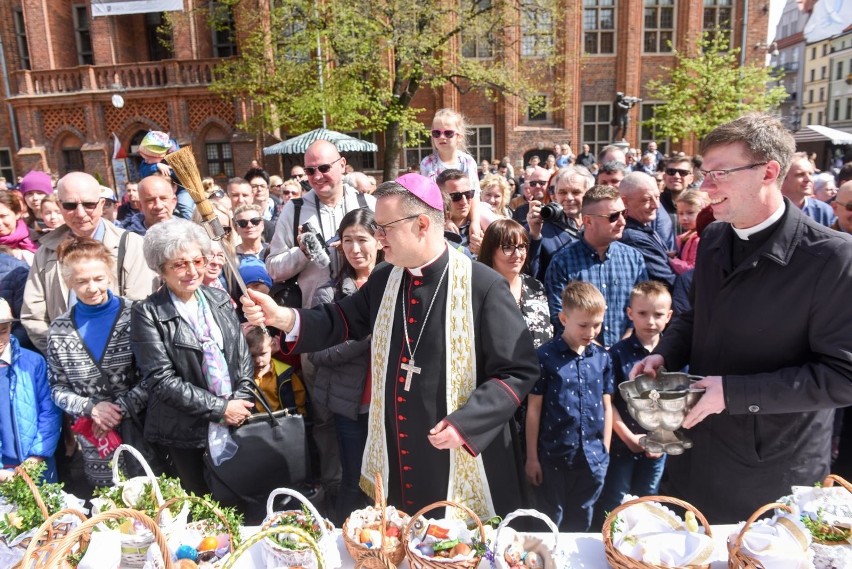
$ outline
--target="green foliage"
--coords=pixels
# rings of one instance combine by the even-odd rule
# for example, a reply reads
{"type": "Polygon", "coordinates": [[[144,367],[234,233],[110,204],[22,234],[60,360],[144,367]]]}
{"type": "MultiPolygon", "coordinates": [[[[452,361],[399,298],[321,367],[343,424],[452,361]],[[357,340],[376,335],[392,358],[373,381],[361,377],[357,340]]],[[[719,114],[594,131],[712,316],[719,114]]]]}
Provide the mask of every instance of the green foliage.
{"type": "MultiPolygon", "coordinates": [[[[144,513],[154,519],[158,513],[159,507],[151,482],[145,482],[138,500],[135,504],[127,504],[122,496],[123,486],[102,487],[94,490],[94,496],[107,502],[107,507],[102,507],[100,511],[106,511],[116,508],[131,508],[144,513]]],[[[164,475],[156,478],[164,500],[167,501],[173,498],[186,496],[186,492],[182,488],[178,479],[168,477],[164,475]]],[[[176,516],[184,505],[179,502],[169,508],[170,512],[176,516]]],[[[121,524],[121,520],[106,523],[117,528],[121,524]]]]}
{"type": "Polygon", "coordinates": [[[242,526],[244,519],[242,515],[237,512],[235,508],[229,507],[222,507],[218,502],[213,499],[212,495],[207,494],[203,498],[207,504],[193,502],[190,511],[192,522],[206,522],[210,535],[216,535],[222,533],[227,533],[231,535],[233,548],[238,547],[241,541],[240,527],[242,526]],[[211,506],[217,508],[224,516],[227,523],[226,527],[219,518],[213,511],[211,506]]]}
{"type": "Polygon", "coordinates": [[[749,111],[768,111],[780,104],[788,95],[784,87],[769,87],[769,83],[775,79],[768,68],[754,65],[739,66],[739,48],[729,48],[726,34],[707,31],[703,38],[697,42],[698,55],[674,51],[677,61],[675,68],[663,68],[671,73],[670,79],[662,81],[652,81],[648,83],[649,99],[665,101],[654,109],[654,117],[646,122],[658,138],[686,139],[693,135],[700,139],[718,126],[734,119],[749,111]]]}
{"type": "MultiPolygon", "coordinates": [[[[0,485],[0,496],[6,503],[18,506],[16,511],[0,516],[0,535],[10,540],[24,533],[40,526],[46,519],[39,508],[31,490],[22,477],[15,475],[8,481],[0,485]]],[[[63,505],[62,484],[44,482],[42,476],[46,466],[43,462],[32,463],[24,462],[21,467],[37,485],[40,494],[50,515],[60,511],[63,505]]]]}
{"type": "MultiPolygon", "coordinates": [[[[541,22],[559,21],[550,17],[557,8],[558,0],[526,0],[523,11],[518,2],[507,0],[461,0],[457,2],[424,2],[417,0],[276,0],[270,13],[242,19],[240,55],[217,66],[212,90],[224,97],[245,100],[250,107],[252,118],[240,127],[256,132],[268,132],[282,126],[293,135],[321,126],[325,115],[329,128],[341,131],[385,132],[387,151],[398,154],[404,140],[411,144],[421,141],[428,129],[417,115],[424,110],[413,106],[413,98],[423,87],[441,88],[450,85],[461,93],[477,89],[493,100],[501,96],[518,96],[523,104],[539,93],[536,81],[554,65],[556,54],[523,59],[523,74],[500,56],[506,51],[520,50],[519,35],[514,29],[522,16],[541,22]],[[471,57],[458,57],[459,51],[471,57]]],[[[536,27],[536,46],[552,44],[556,26],[536,27]]],[[[237,9],[241,0],[222,0],[237,9]]]]}
{"type": "Polygon", "coordinates": [[[823,512],[821,508],[817,512],[817,519],[813,519],[807,515],[802,515],[801,520],[811,534],[814,539],[821,542],[834,543],[839,543],[846,542],[852,533],[848,528],[833,525],[826,522],[823,518],[823,512]]]}
{"type": "MultiPolygon", "coordinates": [[[[271,527],[282,526],[291,526],[300,528],[307,532],[313,540],[318,542],[322,536],[322,532],[319,524],[324,523],[324,520],[316,520],[306,505],[302,505],[301,511],[294,511],[283,514],[271,527]]],[[[285,533],[280,536],[276,535],[271,538],[274,542],[286,549],[295,550],[300,550],[306,547],[304,543],[288,539],[285,533]]]]}

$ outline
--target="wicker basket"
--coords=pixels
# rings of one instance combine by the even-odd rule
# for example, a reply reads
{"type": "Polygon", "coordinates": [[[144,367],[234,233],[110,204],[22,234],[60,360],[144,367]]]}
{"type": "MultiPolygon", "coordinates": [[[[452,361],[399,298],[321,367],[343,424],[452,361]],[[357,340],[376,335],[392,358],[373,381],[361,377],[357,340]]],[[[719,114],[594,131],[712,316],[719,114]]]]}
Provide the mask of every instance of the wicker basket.
{"type": "MultiPolygon", "coordinates": [[[[405,557],[405,547],[403,543],[401,529],[399,543],[395,546],[389,545],[384,531],[382,531],[382,543],[380,548],[372,549],[350,538],[348,525],[350,517],[344,523],[342,531],[343,540],[347,550],[355,562],[354,569],[392,569],[399,566],[405,557]]],[[[387,506],[381,475],[377,474],[375,478],[375,508],[381,510],[381,528],[385,528],[387,524],[386,516],[387,506]]],[[[405,517],[405,512],[398,512],[405,517]]]]}
{"type": "Polygon", "coordinates": [[[337,546],[333,525],[328,521],[323,519],[312,503],[300,493],[289,489],[280,488],[273,491],[267,501],[267,517],[261,527],[261,531],[269,529],[277,530],[262,540],[262,550],[268,566],[299,567],[306,569],[325,567],[332,569],[338,569],[342,563],[337,546]],[[310,546],[300,549],[287,549],[272,540],[271,536],[283,533],[275,524],[285,515],[296,513],[301,514],[301,511],[292,511],[274,512],[274,499],[279,496],[290,496],[295,498],[302,504],[307,507],[320,529],[321,537],[316,542],[316,548],[310,546]]]}
{"type": "Polygon", "coordinates": [[[284,533],[295,537],[313,551],[318,564],[317,569],[326,569],[318,543],[306,532],[301,528],[293,526],[275,526],[275,527],[263,529],[243,541],[239,547],[229,556],[225,560],[221,569],[232,569],[241,556],[247,552],[250,548],[259,542],[264,541],[268,541],[268,538],[284,533]]]}
{"type": "MultiPolygon", "coordinates": [[[[654,565],[631,558],[622,553],[614,546],[612,538],[612,524],[621,512],[631,506],[646,502],[655,502],[672,504],[694,513],[698,522],[703,526],[708,537],[712,537],[711,527],[702,513],[689,503],[672,497],[662,496],[645,496],[621,504],[608,514],[602,528],[602,535],[606,557],[609,566],[615,569],[665,569],[660,566],[654,565]]],[[[691,569],[710,569],[710,563],[698,566],[690,566],[691,569]]]]}
{"type": "MultiPolygon", "coordinates": [[[[109,511],[96,515],[82,523],[74,529],[56,545],[46,563],[46,567],[53,569],[70,569],[71,567],[67,560],[68,555],[85,549],[90,539],[90,534],[97,525],[110,520],[132,519],[143,524],[153,536],[154,540],[157,544],[162,555],[155,558],[155,565],[164,569],[174,569],[174,565],[168,551],[167,541],[154,520],[143,513],[135,510],[123,508],[109,511]]],[[[121,567],[125,567],[124,562],[121,567]]]]}
{"type": "Polygon", "coordinates": [[[21,569],[34,569],[47,567],[46,561],[57,545],[68,533],[73,527],[71,522],[61,521],[67,516],[76,516],[81,522],[86,520],[85,514],[75,509],[64,509],[47,518],[30,539],[21,562],[17,567],[21,569]]]}
{"type": "Polygon", "coordinates": [[[458,561],[438,560],[424,557],[413,551],[410,546],[411,530],[417,521],[427,512],[440,507],[452,507],[462,510],[468,517],[476,522],[481,540],[484,535],[484,530],[479,517],[466,507],[460,504],[448,501],[438,501],[422,509],[412,517],[403,532],[403,541],[407,558],[411,569],[477,569],[483,557],[476,555],[468,559],[458,561]]]}
{"type": "Polygon", "coordinates": [[[741,549],[743,537],[753,523],[761,516],[767,512],[774,509],[782,509],[788,512],[792,512],[792,509],[787,505],[779,503],[771,503],[761,507],[752,514],[745,523],[741,530],[733,540],[729,538],[727,544],[729,559],[728,565],[729,569],[773,569],[767,568],[760,562],[752,558],[741,549]]]}
{"type": "MultiPolygon", "coordinates": [[[[122,534],[122,567],[134,568],[143,566],[147,555],[147,550],[155,540],[154,535],[148,531],[135,535],[122,534]]],[[[128,481],[121,481],[119,463],[121,454],[126,451],[136,459],[142,467],[145,473],[144,479],[150,483],[157,503],[162,511],[164,500],[155,475],[141,453],[131,446],[122,444],[115,450],[112,461],[112,474],[113,484],[119,487],[125,485],[128,481]]],[[[168,536],[185,526],[189,511],[188,505],[184,503],[183,509],[172,519],[161,522],[158,527],[168,536]]],[[[98,511],[93,508],[93,514],[107,513],[98,511]]]]}
{"type": "Polygon", "coordinates": [[[552,520],[544,514],[532,509],[519,509],[507,515],[497,528],[492,548],[491,565],[499,569],[511,569],[504,557],[504,551],[508,544],[505,539],[501,541],[501,537],[514,534],[514,532],[506,532],[509,522],[519,517],[534,517],[543,521],[551,531],[554,543],[550,547],[545,543],[545,539],[536,535],[522,534],[525,551],[532,551],[538,554],[543,560],[543,569],[557,569],[556,557],[558,548],[559,530],[552,520]]]}
{"type": "MultiPolygon", "coordinates": [[[[226,530],[229,537],[229,553],[233,553],[235,537],[239,537],[239,528],[232,528],[222,511],[215,505],[206,499],[194,496],[184,496],[170,499],[161,506],[155,518],[158,526],[162,526],[161,522],[161,518],[164,512],[172,506],[178,503],[194,503],[202,505],[215,515],[222,523],[226,530]]],[[[211,522],[203,521],[193,521],[186,524],[185,529],[196,529],[204,534],[211,522]]],[[[224,562],[222,559],[212,564],[215,568],[221,567],[224,562]]]]}

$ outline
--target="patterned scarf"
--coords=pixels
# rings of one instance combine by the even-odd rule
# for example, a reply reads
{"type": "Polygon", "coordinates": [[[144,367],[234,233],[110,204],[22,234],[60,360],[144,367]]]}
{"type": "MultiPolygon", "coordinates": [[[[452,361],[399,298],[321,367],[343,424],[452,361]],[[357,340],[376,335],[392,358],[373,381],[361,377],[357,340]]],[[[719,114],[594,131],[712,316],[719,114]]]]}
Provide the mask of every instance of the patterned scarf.
{"type": "Polygon", "coordinates": [[[202,371],[206,378],[208,390],[219,397],[229,397],[232,392],[231,380],[226,359],[223,352],[221,333],[208,304],[203,294],[198,289],[195,293],[196,305],[196,311],[194,315],[191,306],[181,302],[173,296],[173,301],[182,317],[188,322],[202,348],[203,354],[202,371]],[[218,338],[214,331],[219,332],[218,338]]]}
{"type": "MultiPolygon", "coordinates": [[[[472,262],[468,257],[449,247],[448,292],[445,328],[445,365],[448,373],[446,403],[449,414],[464,405],[476,386],[476,375],[471,278],[472,262]]],[[[389,463],[385,425],[385,386],[391,339],[399,290],[405,268],[395,266],[391,272],[373,329],[372,344],[372,378],[373,382],[368,423],[368,438],[362,463],[360,486],[368,495],[375,496],[374,473],[381,473],[384,488],[388,487],[389,463]]],[[[473,458],[464,448],[450,450],[450,471],[446,499],[466,506],[481,517],[493,517],[495,513],[481,455],[473,458]]],[[[462,510],[454,509],[454,513],[464,517],[462,510]]]]}

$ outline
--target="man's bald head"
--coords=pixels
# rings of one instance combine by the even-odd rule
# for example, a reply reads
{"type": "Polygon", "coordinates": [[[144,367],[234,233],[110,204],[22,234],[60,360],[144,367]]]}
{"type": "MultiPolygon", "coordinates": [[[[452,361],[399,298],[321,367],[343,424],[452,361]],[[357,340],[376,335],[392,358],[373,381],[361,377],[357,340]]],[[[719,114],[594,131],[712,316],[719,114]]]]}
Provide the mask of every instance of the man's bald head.
{"type": "Polygon", "coordinates": [[[59,180],[57,184],[57,194],[61,203],[74,203],[78,206],[70,211],[62,207],[61,213],[71,232],[78,237],[92,237],[99,226],[103,213],[104,200],[100,196],[100,185],[95,177],[83,172],[71,172],[59,180]]]}
{"type": "Polygon", "coordinates": [[[659,206],[659,197],[660,193],[655,179],[647,174],[640,172],[634,172],[625,177],[622,181],[618,189],[627,211],[627,216],[641,223],[646,224],[652,222],[656,217],[659,206]]]}
{"type": "Polygon", "coordinates": [[[643,172],[632,172],[626,176],[621,182],[618,189],[623,199],[639,193],[644,193],[648,188],[658,188],[655,178],[643,172]]]}
{"type": "Polygon", "coordinates": [[[330,142],[322,140],[317,140],[309,146],[304,156],[304,169],[307,175],[307,179],[311,187],[322,202],[331,205],[336,204],[343,194],[343,177],[345,173],[346,161],[335,146],[330,142]],[[327,168],[327,172],[321,172],[327,168]]]}
{"type": "Polygon", "coordinates": [[[540,166],[533,166],[527,170],[524,183],[524,194],[528,201],[535,200],[541,201],[547,191],[547,183],[551,175],[549,171],[540,166]]]}
{"type": "Polygon", "coordinates": [[[144,217],[145,225],[148,229],[155,224],[171,218],[177,203],[175,192],[171,180],[159,175],[145,177],[139,184],[138,190],[141,210],[144,217]]]}

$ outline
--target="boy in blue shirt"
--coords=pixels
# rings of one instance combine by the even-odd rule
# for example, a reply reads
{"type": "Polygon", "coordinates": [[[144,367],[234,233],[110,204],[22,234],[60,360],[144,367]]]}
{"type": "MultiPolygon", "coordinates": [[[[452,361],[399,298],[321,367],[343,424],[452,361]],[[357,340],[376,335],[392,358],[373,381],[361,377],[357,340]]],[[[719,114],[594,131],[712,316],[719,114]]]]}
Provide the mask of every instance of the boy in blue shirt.
{"type": "MultiPolygon", "coordinates": [[[[619,505],[626,493],[638,496],[657,495],[665,464],[665,454],[647,452],[639,445],[639,441],[646,433],[629,414],[626,404],[621,395],[616,395],[613,412],[613,430],[615,434],[604,489],[596,507],[596,518],[602,523],[604,513],[612,510],[619,505]]],[[[634,332],[631,336],[613,345],[610,350],[614,370],[615,386],[629,379],[629,372],[636,363],[648,356],[660,341],[661,334],[672,317],[672,297],[664,284],[658,281],[647,281],[638,284],[631,292],[627,314],[633,324],[634,332]]]]}
{"type": "Polygon", "coordinates": [[[592,341],[600,332],[606,307],[604,297],[593,284],[574,280],[567,285],[562,294],[562,306],[559,319],[564,328],[562,335],[541,346],[537,351],[540,363],[541,376],[529,395],[526,423],[527,456],[525,469],[528,480],[537,490],[538,503],[563,532],[587,532],[591,524],[594,505],[602,489],[609,459],[609,449],[612,432],[611,396],[614,390],[612,361],[606,350],[592,341]]]}

